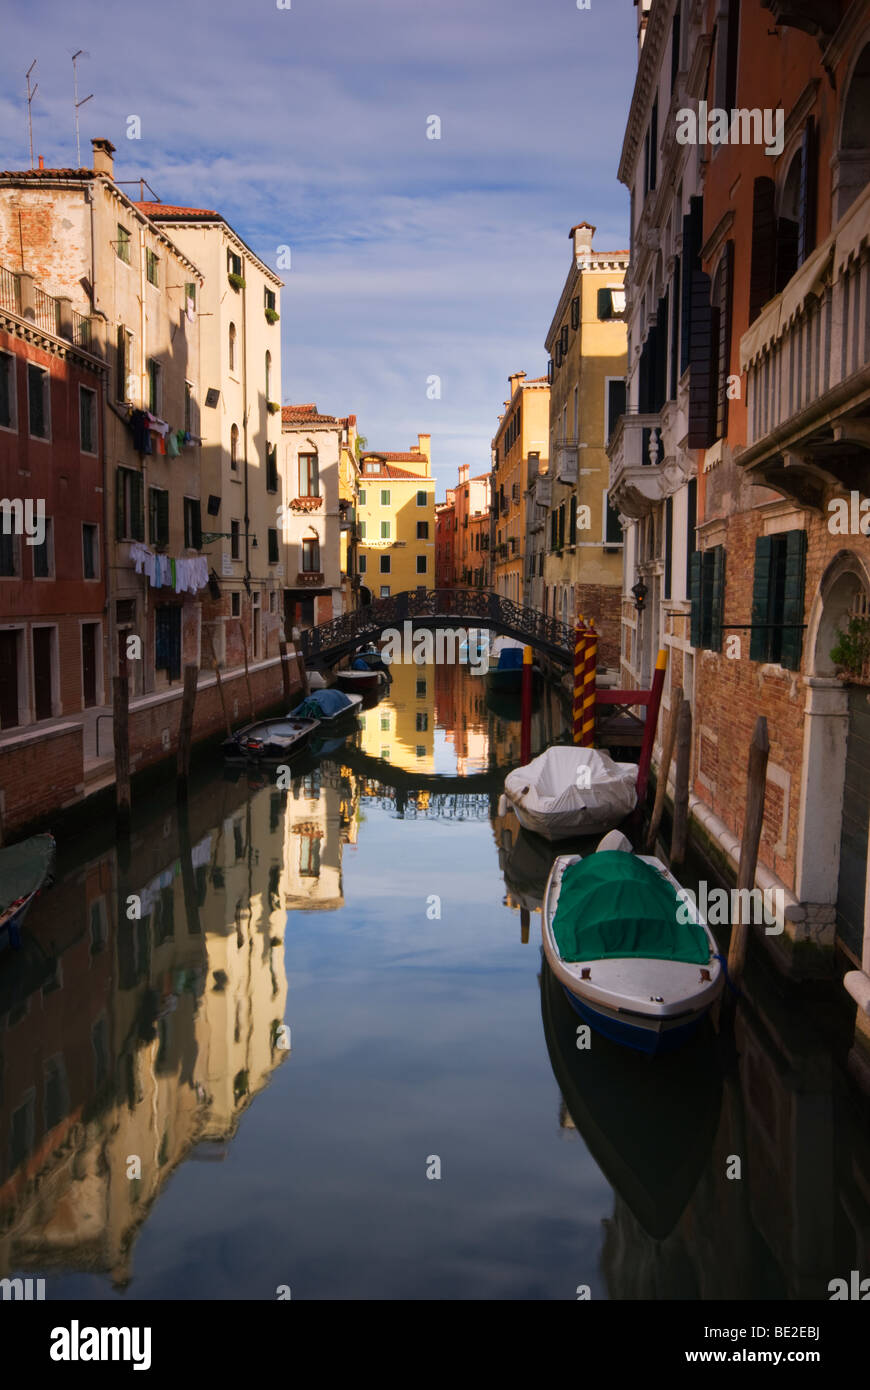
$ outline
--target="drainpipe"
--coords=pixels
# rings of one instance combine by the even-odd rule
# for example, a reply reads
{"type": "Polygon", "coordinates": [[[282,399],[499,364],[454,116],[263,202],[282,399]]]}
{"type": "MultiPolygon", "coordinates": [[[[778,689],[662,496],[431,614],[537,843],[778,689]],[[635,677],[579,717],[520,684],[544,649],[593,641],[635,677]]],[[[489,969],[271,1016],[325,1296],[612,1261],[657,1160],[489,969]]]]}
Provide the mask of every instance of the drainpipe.
{"type": "MultiPolygon", "coordinates": [[[[140,402],[143,409],[148,398],[146,384],[147,379],[146,370],[147,355],[146,328],[147,319],[145,311],[146,295],[145,260],[145,230],[144,223],[140,218],[139,230],[140,290],[139,296],[140,318],[140,402]]],[[[142,694],[151,693],[154,688],[154,667],[152,661],[142,660],[142,694]]],[[[148,496],[146,455],[142,455],[141,468],[143,504],[143,544],[144,542],[144,518],[148,512],[147,500],[148,496]]],[[[147,635],[149,607],[148,598],[148,583],[143,586],[143,625],[147,635]]]]}
{"type": "MultiPolygon", "coordinates": [[[[251,576],[250,567],[249,502],[248,451],[248,423],[249,413],[247,379],[247,326],[246,285],[241,289],[243,310],[242,319],[243,330],[242,355],[243,413],[243,464],[244,498],[245,548],[245,580],[249,601],[249,606],[252,611],[252,598],[250,582],[251,576]]],[[[253,626],[251,633],[253,639],[253,626]]],[[[253,623],[253,612],[251,616],[253,623]]]]}
{"type": "MultiPolygon", "coordinates": [[[[108,416],[108,369],[101,374],[100,404],[100,447],[103,494],[103,520],[100,549],[105,597],[106,637],[109,655],[109,682],[116,673],[118,653],[112,621],[112,587],[113,571],[109,561],[109,536],[110,516],[105,503],[109,493],[107,434],[108,416]]],[[[95,230],[95,189],[89,182],[85,186],[84,195],[89,207],[91,263],[91,301],[93,315],[99,314],[108,328],[105,312],[98,306],[97,291],[95,230]]],[[[110,696],[111,684],[108,693],[105,687],[105,673],[104,669],[103,692],[103,704],[110,696]]],[[[104,333],[104,346],[106,364],[108,361],[108,334],[104,333]]]]}

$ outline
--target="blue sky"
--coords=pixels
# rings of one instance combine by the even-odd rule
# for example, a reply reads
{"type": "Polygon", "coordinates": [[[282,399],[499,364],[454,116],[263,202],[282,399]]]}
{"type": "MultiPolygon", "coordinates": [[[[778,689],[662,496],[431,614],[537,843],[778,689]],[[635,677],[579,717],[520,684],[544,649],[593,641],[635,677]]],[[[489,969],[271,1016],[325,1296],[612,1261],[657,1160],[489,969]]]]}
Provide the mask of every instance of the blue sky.
{"type": "Polygon", "coordinates": [[[465,462],[474,474],[489,468],[489,448],[512,370],[545,371],[544,338],[570,263],[569,227],[584,219],[597,226],[596,249],[628,246],[628,194],[615,178],[636,66],[635,7],[631,0],[592,0],[591,10],[577,10],[576,0],[296,0],[284,11],[273,0],[152,2],[145,9],[79,0],[65,6],[37,1],[5,17],[0,90],[0,168],[28,167],[24,72],[36,57],[39,90],[33,104],[34,150],[49,166],[75,164],[71,55],[80,47],[79,95],[95,94],[80,113],[83,164],[90,162],[90,137],[107,136],[116,146],[116,178],[146,178],[162,201],[218,208],[268,265],[285,243],[293,254],[282,297],[283,402],[313,401],[331,414],[355,413],[371,447],[404,451],[420,432],[431,432],[439,497],[465,462]],[[427,400],[427,378],[441,377],[441,400],[427,400]],[[130,114],[141,119],[141,140],[125,138],[130,114]],[[441,140],[425,138],[430,115],[441,120],[441,140]]]}

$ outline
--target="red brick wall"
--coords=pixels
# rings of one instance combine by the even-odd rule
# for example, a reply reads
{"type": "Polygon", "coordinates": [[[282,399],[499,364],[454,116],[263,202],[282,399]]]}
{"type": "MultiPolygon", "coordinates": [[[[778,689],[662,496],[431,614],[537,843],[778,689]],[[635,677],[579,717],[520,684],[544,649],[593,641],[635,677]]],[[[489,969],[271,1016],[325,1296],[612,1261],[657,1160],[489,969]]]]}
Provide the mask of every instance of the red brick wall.
{"type": "Polygon", "coordinates": [[[593,621],[599,635],[598,648],[598,664],[619,670],[620,664],[621,622],[621,607],[622,597],[620,587],[615,585],[594,585],[581,583],[575,587],[575,605],[578,614],[582,614],[587,622],[593,621]]]}
{"type": "Polygon", "coordinates": [[[4,833],[48,817],[54,812],[74,802],[81,794],[84,779],[82,729],[76,728],[63,730],[47,729],[35,737],[0,745],[0,788],[3,794],[2,822],[4,833]]]}

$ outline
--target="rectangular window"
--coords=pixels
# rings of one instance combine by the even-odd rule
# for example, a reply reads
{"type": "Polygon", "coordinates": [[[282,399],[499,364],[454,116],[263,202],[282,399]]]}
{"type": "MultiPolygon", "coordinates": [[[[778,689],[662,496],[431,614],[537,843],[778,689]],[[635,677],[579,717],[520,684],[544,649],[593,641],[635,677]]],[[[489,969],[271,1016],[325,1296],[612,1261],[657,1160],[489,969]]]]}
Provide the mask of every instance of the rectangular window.
{"type": "Polygon", "coordinates": [[[143,541],[145,537],[144,510],[144,495],[142,475],[134,470],[121,467],[116,469],[116,536],[118,540],[128,540],[143,541]]]}
{"type": "Polygon", "coordinates": [[[389,574],[391,571],[391,556],[382,554],[379,558],[379,572],[382,574],[389,574]]]}
{"type": "Polygon", "coordinates": [[[417,507],[423,507],[427,506],[429,493],[425,490],[418,490],[416,496],[417,507]]]}
{"type": "Polygon", "coordinates": [[[750,658],[755,661],[778,663],[787,669],[799,670],[802,656],[805,567],[807,537],[805,531],[798,529],[770,536],[756,538],[752,604],[752,627],[750,658]]]}
{"type": "Polygon", "coordinates": [[[279,489],[279,484],[277,458],[277,444],[267,445],[266,456],[266,491],[270,493],[277,493],[279,489]]]}
{"type": "Polygon", "coordinates": [[[380,525],[380,539],[391,539],[391,525],[390,521],[382,521],[380,525]]]}
{"type": "Polygon", "coordinates": [[[268,562],[271,564],[277,564],[279,560],[279,549],[278,532],[276,528],[268,528],[267,534],[268,538],[268,562]]]}
{"type": "Polygon", "coordinates": [[[190,382],[185,380],[184,393],[184,428],[186,432],[193,433],[194,413],[194,385],[190,382]]]}
{"type": "Polygon", "coordinates": [[[242,272],[242,262],[240,256],[228,250],[227,255],[227,264],[229,273],[241,276],[242,272]]]}
{"type": "Polygon", "coordinates": [[[29,422],[29,432],[32,437],[47,440],[50,434],[49,409],[49,375],[47,371],[33,363],[28,363],[27,370],[29,422]]]}
{"type": "Polygon", "coordinates": [[[565,539],[565,507],[564,503],[559,506],[558,513],[558,547],[560,550],[564,547],[565,539]]]}
{"type": "Polygon", "coordinates": [[[692,558],[696,551],[697,545],[696,525],[697,515],[697,478],[691,478],[687,486],[687,508],[686,551],[687,558],[686,573],[686,595],[689,596],[691,592],[691,572],[692,558]]]}
{"type": "Polygon", "coordinates": [[[577,502],[576,495],[572,494],[569,503],[569,545],[575,545],[577,540],[577,502]]]}
{"type": "Polygon", "coordinates": [[[238,561],[241,557],[241,546],[240,523],[238,520],[231,520],[231,532],[230,536],[231,544],[231,558],[238,561]]]}
{"type": "Polygon", "coordinates": [[[416,713],[415,732],[428,732],[428,712],[424,711],[419,711],[416,713]]]}
{"type": "Polygon", "coordinates": [[[264,286],[264,307],[269,310],[274,311],[276,310],[276,295],[274,291],[264,286]]]}
{"type": "Polygon", "coordinates": [[[416,698],[421,699],[425,699],[427,694],[427,683],[426,678],[418,678],[416,681],[416,698]]]}
{"type": "Polygon", "coordinates": [[[416,748],[416,758],[424,758],[426,754],[425,746],[417,745],[416,748]]]}
{"type": "Polygon", "coordinates": [[[366,573],[367,565],[367,557],[365,553],[360,553],[358,557],[358,570],[361,576],[366,573]]]}
{"type": "Polygon", "coordinates": [[[196,295],[197,287],[195,282],[185,282],[185,312],[192,315],[196,307],[196,295]]]}
{"type": "Polygon", "coordinates": [[[416,535],[417,539],[422,539],[427,540],[429,537],[429,523],[418,521],[416,528],[416,535]]]}
{"type": "Polygon", "coordinates": [[[169,542],[169,494],[167,490],[151,487],[149,491],[149,543],[155,546],[166,546],[169,542]]]}
{"type": "Polygon", "coordinates": [[[691,558],[690,573],[691,627],[691,642],[694,647],[721,651],[725,577],[725,549],[721,545],[702,552],[696,551],[691,558]]]}
{"type": "Polygon", "coordinates": [[[161,404],[161,370],[160,365],[155,359],[149,359],[147,364],[148,378],[148,409],[152,414],[159,415],[161,404]]]}
{"type": "Polygon", "coordinates": [[[0,355],[0,427],[7,429],[15,429],[15,377],[14,360],[11,354],[3,352],[0,355]]]}
{"type": "Polygon", "coordinates": [[[381,489],[380,494],[380,505],[382,506],[389,507],[391,495],[389,489],[381,489]]]}
{"type": "Polygon", "coordinates": [[[366,521],[363,520],[359,522],[359,532],[361,541],[366,539],[366,531],[367,525],[366,521]]]}
{"type": "Polygon", "coordinates": [[[318,455],[314,453],[299,454],[299,497],[320,497],[318,455]]]}
{"type": "Polygon", "coordinates": [[[185,547],[200,550],[202,546],[201,513],[201,506],[200,499],[195,499],[184,497],[184,541],[185,547]]]}
{"type": "Polygon", "coordinates": [[[239,591],[233,591],[231,594],[231,616],[238,619],[241,615],[241,595],[239,591]]]}
{"type": "Polygon", "coordinates": [[[116,349],[116,399],[121,402],[125,402],[131,398],[133,393],[130,388],[133,384],[130,378],[132,374],[132,335],[123,325],[119,325],[117,330],[116,349]]]}
{"type": "Polygon", "coordinates": [[[618,513],[610,503],[608,492],[605,488],[604,493],[604,543],[606,547],[619,546],[623,545],[623,536],[618,513]]]}
{"type": "Polygon", "coordinates": [[[146,248],[146,277],[149,283],[155,286],[159,286],[159,259],[155,252],[149,248],[146,248]]]}
{"type": "Polygon", "coordinates": [[[358,497],[359,506],[361,507],[366,505],[366,490],[360,487],[358,497]]]}
{"type": "Polygon", "coordinates": [[[317,538],[311,537],[302,539],[302,572],[307,573],[318,573],[320,569],[320,559],[319,542],[317,538]]]}
{"type": "Polygon", "coordinates": [[[79,387],[80,440],[80,447],[82,452],[90,454],[97,454],[96,393],[88,388],[79,387]]]}
{"type": "Polygon", "coordinates": [[[424,553],[416,556],[416,573],[425,575],[427,572],[427,557],[424,553]]]}
{"type": "Polygon", "coordinates": [[[391,590],[389,585],[381,585],[379,596],[382,598],[388,598],[391,594],[391,590]]]}
{"type": "Polygon", "coordinates": [[[121,224],[117,224],[117,238],[115,248],[117,257],[126,264],[130,264],[131,257],[130,250],[131,240],[129,230],[121,224]]]}
{"type": "Polygon", "coordinates": [[[20,573],[20,560],[19,537],[14,534],[8,534],[0,528],[0,577],[18,577],[20,573]]]}
{"type": "Polygon", "coordinates": [[[605,444],[609,441],[613,434],[619,419],[625,413],[626,405],[626,384],[623,378],[607,378],[607,386],[605,432],[605,444]]]}
{"type": "Polygon", "coordinates": [[[45,518],[44,525],[44,535],[42,543],[31,547],[33,571],[33,577],[37,579],[52,578],[54,573],[53,536],[53,524],[51,518],[45,518]]]}
{"type": "Polygon", "coordinates": [[[98,558],[99,554],[98,539],[98,528],[96,524],[83,523],[82,534],[83,578],[87,580],[99,578],[98,558]]]}

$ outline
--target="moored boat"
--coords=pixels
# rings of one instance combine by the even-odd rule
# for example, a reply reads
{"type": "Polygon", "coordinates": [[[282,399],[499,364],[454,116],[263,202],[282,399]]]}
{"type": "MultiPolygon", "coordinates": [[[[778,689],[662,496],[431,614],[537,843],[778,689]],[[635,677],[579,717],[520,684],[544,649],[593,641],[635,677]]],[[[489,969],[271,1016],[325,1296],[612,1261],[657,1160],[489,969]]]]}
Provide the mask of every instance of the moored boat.
{"type": "Polygon", "coordinates": [[[224,758],[233,761],[263,761],[282,760],[300,752],[307,744],[313,731],[318,728],[320,721],[313,717],[279,717],[247,725],[225,740],[222,746],[224,758]]]}
{"type": "Polygon", "coordinates": [[[378,670],[390,677],[390,660],[385,655],[371,644],[356,653],[353,664],[358,669],[357,662],[363,662],[371,670],[378,670]]]}
{"type": "Polygon", "coordinates": [[[619,1043],[650,1054],[673,1050],[693,1033],[723,988],[724,977],[715,939],[691,899],[679,897],[680,885],[658,858],[634,855],[625,836],[612,831],[590,856],[561,855],[555,860],[546,886],[542,917],[543,946],[547,961],[578,1014],[601,1034],[619,1043]]]}
{"type": "Polygon", "coordinates": [[[49,834],[39,834],[0,850],[0,944],[8,944],[15,948],[19,947],[21,926],[28,911],[36,897],[52,881],[56,849],[55,839],[49,834]]]}
{"type": "MultiPolygon", "coordinates": [[[[497,658],[495,667],[491,663],[486,673],[488,688],[495,692],[520,692],[522,687],[522,676],[524,644],[514,639],[502,637],[496,639],[492,646],[489,659],[497,658]]],[[[533,680],[539,680],[541,674],[539,666],[532,666],[533,680]]]]}
{"type": "Polygon", "coordinates": [[[346,693],[367,693],[378,689],[385,681],[385,674],[380,670],[371,668],[361,659],[358,666],[355,661],[352,667],[339,670],[334,673],[334,682],[335,688],[346,693]]]}
{"type": "Polygon", "coordinates": [[[313,691],[296,707],[289,712],[288,718],[299,719],[312,719],[327,724],[340,721],[344,718],[350,718],[358,713],[363,701],[362,694],[346,693],[332,687],[324,690],[313,691]]]}
{"type": "Polygon", "coordinates": [[[505,778],[505,798],[514,807],[521,826],[552,841],[608,831],[615,828],[634,811],[637,799],[636,785],[638,768],[635,764],[614,762],[604,751],[570,745],[553,745],[528,764],[513,770],[505,778]]]}

